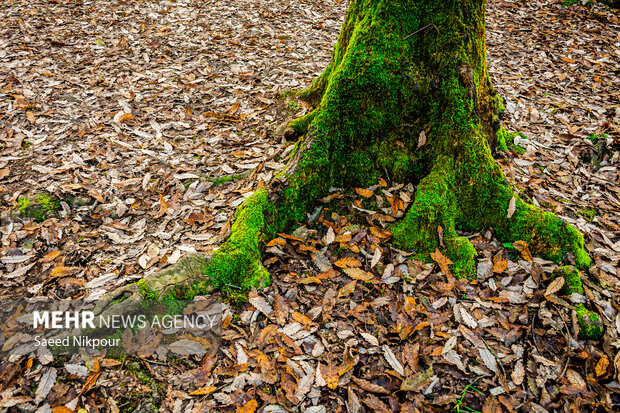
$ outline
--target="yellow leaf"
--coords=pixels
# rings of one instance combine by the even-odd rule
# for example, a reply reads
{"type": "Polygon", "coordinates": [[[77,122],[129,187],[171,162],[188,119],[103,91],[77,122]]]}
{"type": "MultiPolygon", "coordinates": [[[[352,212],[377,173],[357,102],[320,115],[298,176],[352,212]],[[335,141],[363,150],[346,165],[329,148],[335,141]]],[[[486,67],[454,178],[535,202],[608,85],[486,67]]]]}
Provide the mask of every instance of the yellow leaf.
{"type": "Polygon", "coordinates": [[[36,118],[33,112],[31,111],[27,111],[26,113],[28,121],[32,124],[34,124],[36,122],[36,118]]]}
{"type": "Polygon", "coordinates": [[[303,278],[298,281],[299,284],[320,284],[323,282],[317,277],[313,276],[311,277],[307,277],[303,278]]]}

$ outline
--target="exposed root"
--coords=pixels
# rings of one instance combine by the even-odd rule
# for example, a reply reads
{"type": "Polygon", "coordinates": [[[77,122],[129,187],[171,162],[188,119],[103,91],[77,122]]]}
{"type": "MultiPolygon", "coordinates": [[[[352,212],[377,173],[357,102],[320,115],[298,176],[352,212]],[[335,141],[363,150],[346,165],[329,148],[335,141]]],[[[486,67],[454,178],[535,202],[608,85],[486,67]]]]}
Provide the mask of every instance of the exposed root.
{"type": "Polygon", "coordinates": [[[401,248],[412,249],[416,251],[419,258],[428,259],[429,253],[438,248],[445,249],[449,258],[453,261],[455,274],[462,276],[473,273],[475,266],[474,258],[477,254],[471,243],[466,238],[457,236],[456,225],[457,212],[454,183],[453,161],[445,157],[441,157],[430,174],[420,182],[413,204],[403,220],[392,227],[392,231],[395,243],[401,248]]]}
{"type": "Polygon", "coordinates": [[[310,125],[316,116],[318,110],[316,109],[299,118],[290,121],[286,121],[276,129],[275,134],[283,137],[288,141],[297,140],[299,137],[304,135],[308,132],[310,125]]]}

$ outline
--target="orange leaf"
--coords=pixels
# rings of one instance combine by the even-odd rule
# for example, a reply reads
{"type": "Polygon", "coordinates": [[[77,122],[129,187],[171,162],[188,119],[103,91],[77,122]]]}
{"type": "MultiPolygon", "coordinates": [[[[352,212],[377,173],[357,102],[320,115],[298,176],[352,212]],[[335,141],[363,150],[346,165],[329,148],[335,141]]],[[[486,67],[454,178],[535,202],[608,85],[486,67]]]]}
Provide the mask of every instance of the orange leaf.
{"type": "Polygon", "coordinates": [[[236,413],[254,413],[258,407],[258,402],[255,400],[251,400],[248,402],[243,406],[237,408],[236,413]]]}
{"type": "Polygon", "coordinates": [[[80,393],[84,393],[91,389],[96,383],[101,374],[101,371],[95,371],[97,372],[92,372],[88,377],[85,383],[80,392],[80,393]]]}
{"type": "Polygon", "coordinates": [[[73,413],[75,412],[71,409],[67,407],[63,406],[57,406],[52,409],[52,413],[73,413]]]}
{"type": "Polygon", "coordinates": [[[282,246],[286,244],[286,242],[284,239],[280,238],[275,238],[265,245],[268,247],[277,246],[282,246]]]}
{"type": "Polygon", "coordinates": [[[450,274],[449,265],[453,264],[451,260],[443,255],[439,250],[437,247],[435,253],[431,253],[431,257],[439,266],[441,270],[445,275],[450,274]]]}
{"type": "Polygon", "coordinates": [[[158,213],[154,215],[153,219],[157,219],[163,216],[166,212],[168,208],[168,206],[164,199],[162,195],[160,193],[159,198],[160,196],[160,209],[158,213]]]}
{"type": "Polygon", "coordinates": [[[524,241],[517,241],[512,244],[514,248],[518,251],[523,259],[530,262],[533,260],[530,250],[529,252],[528,244],[524,241]]]}
{"type": "Polygon", "coordinates": [[[494,256],[493,261],[494,263],[493,268],[493,272],[498,274],[503,272],[506,270],[507,266],[507,260],[504,259],[501,253],[498,253],[498,254],[494,256]]]}
{"type": "Polygon", "coordinates": [[[125,113],[119,117],[119,123],[122,123],[130,120],[134,118],[134,115],[130,113],[125,113]]]}
{"type": "Polygon", "coordinates": [[[99,190],[95,189],[92,189],[88,191],[88,195],[95,199],[102,204],[105,203],[105,199],[99,190]]]}
{"type": "Polygon", "coordinates": [[[362,265],[360,261],[355,258],[351,257],[345,257],[335,262],[334,265],[335,265],[340,268],[344,268],[361,267],[362,265]]]}
{"type": "Polygon", "coordinates": [[[321,374],[326,384],[329,388],[333,390],[338,387],[338,379],[339,381],[338,369],[330,363],[330,366],[321,365],[321,374]]]}
{"type": "Polygon", "coordinates": [[[188,394],[192,395],[190,396],[195,396],[204,395],[208,394],[214,391],[214,390],[218,388],[215,386],[204,386],[188,394]]]}
{"type": "Polygon", "coordinates": [[[312,324],[312,320],[306,316],[296,311],[291,315],[294,320],[301,324],[305,326],[308,326],[312,324]]]}
{"type": "Polygon", "coordinates": [[[57,258],[61,253],[61,251],[60,250],[56,250],[48,253],[42,258],[42,262],[45,263],[50,262],[57,258]]]}
{"type": "Polygon", "coordinates": [[[603,356],[598,362],[595,368],[595,370],[597,377],[599,377],[605,374],[609,365],[609,360],[606,355],[603,355],[603,356]]]}
{"type": "Polygon", "coordinates": [[[366,189],[359,188],[355,188],[355,192],[362,196],[366,198],[368,198],[374,195],[374,192],[370,190],[366,189]]]}

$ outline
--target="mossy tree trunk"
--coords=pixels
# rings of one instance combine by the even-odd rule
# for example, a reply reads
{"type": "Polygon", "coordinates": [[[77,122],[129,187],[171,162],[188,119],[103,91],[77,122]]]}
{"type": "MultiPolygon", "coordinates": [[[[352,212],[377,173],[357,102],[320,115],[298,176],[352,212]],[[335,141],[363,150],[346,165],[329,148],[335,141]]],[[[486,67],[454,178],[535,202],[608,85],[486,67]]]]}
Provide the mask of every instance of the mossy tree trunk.
{"type": "MultiPolygon", "coordinates": [[[[230,238],[215,254],[206,266],[204,281],[189,285],[179,278],[176,294],[197,293],[209,286],[221,286],[228,283],[246,287],[267,283],[269,278],[260,261],[259,242],[304,220],[317,199],[325,195],[330,187],[365,187],[376,183],[379,177],[417,184],[414,202],[402,221],[392,227],[395,245],[415,252],[423,259],[438,247],[453,261],[456,272],[463,275],[474,271],[475,250],[468,240],[457,235],[457,230],[479,230],[492,228],[503,242],[522,240],[528,242],[533,253],[558,261],[571,253],[579,266],[587,266],[590,260],[584,248],[581,234],[558,218],[522,201],[508,183],[491,155],[496,145],[500,103],[487,73],[485,42],[485,0],[352,0],[329,66],[300,97],[312,103],[316,110],[289,125],[300,137],[284,171],[238,209],[230,238]],[[438,227],[443,231],[443,240],[439,239],[438,227]]],[[[146,279],[142,284],[143,292],[167,294],[174,290],[153,279],[146,279]]]]}

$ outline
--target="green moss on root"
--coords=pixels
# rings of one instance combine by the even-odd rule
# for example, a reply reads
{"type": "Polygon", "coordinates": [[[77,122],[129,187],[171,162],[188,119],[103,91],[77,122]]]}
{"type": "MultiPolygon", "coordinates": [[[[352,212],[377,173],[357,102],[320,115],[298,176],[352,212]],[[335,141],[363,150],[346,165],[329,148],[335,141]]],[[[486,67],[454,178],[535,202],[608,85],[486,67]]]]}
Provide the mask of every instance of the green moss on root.
{"type": "Polygon", "coordinates": [[[299,136],[304,134],[308,132],[309,127],[311,123],[314,119],[317,113],[317,109],[299,118],[291,121],[288,126],[299,136]]]}
{"type": "Polygon", "coordinates": [[[562,293],[565,295],[569,295],[575,293],[580,294],[584,294],[584,291],[579,270],[572,266],[563,266],[555,269],[552,274],[552,278],[562,277],[566,281],[562,289],[562,293]]]}
{"type": "Polygon", "coordinates": [[[159,294],[157,294],[157,292],[150,288],[146,281],[144,279],[140,280],[136,283],[138,290],[141,296],[146,300],[156,300],[159,298],[159,294]]]}
{"type": "MultiPolygon", "coordinates": [[[[269,273],[262,265],[260,257],[259,245],[265,225],[265,211],[270,205],[266,189],[259,189],[256,193],[246,200],[242,206],[235,211],[235,221],[231,228],[231,234],[229,238],[214,254],[205,271],[207,278],[206,283],[219,287],[227,285],[232,285],[247,289],[253,286],[262,287],[270,283],[269,273]]],[[[194,290],[200,290],[200,285],[195,285],[194,290]]]]}
{"type": "Polygon", "coordinates": [[[583,339],[600,340],[603,336],[603,325],[599,315],[589,310],[583,305],[579,304],[576,308],[577,318],[579,329],[579,338],[583,339]]]}

